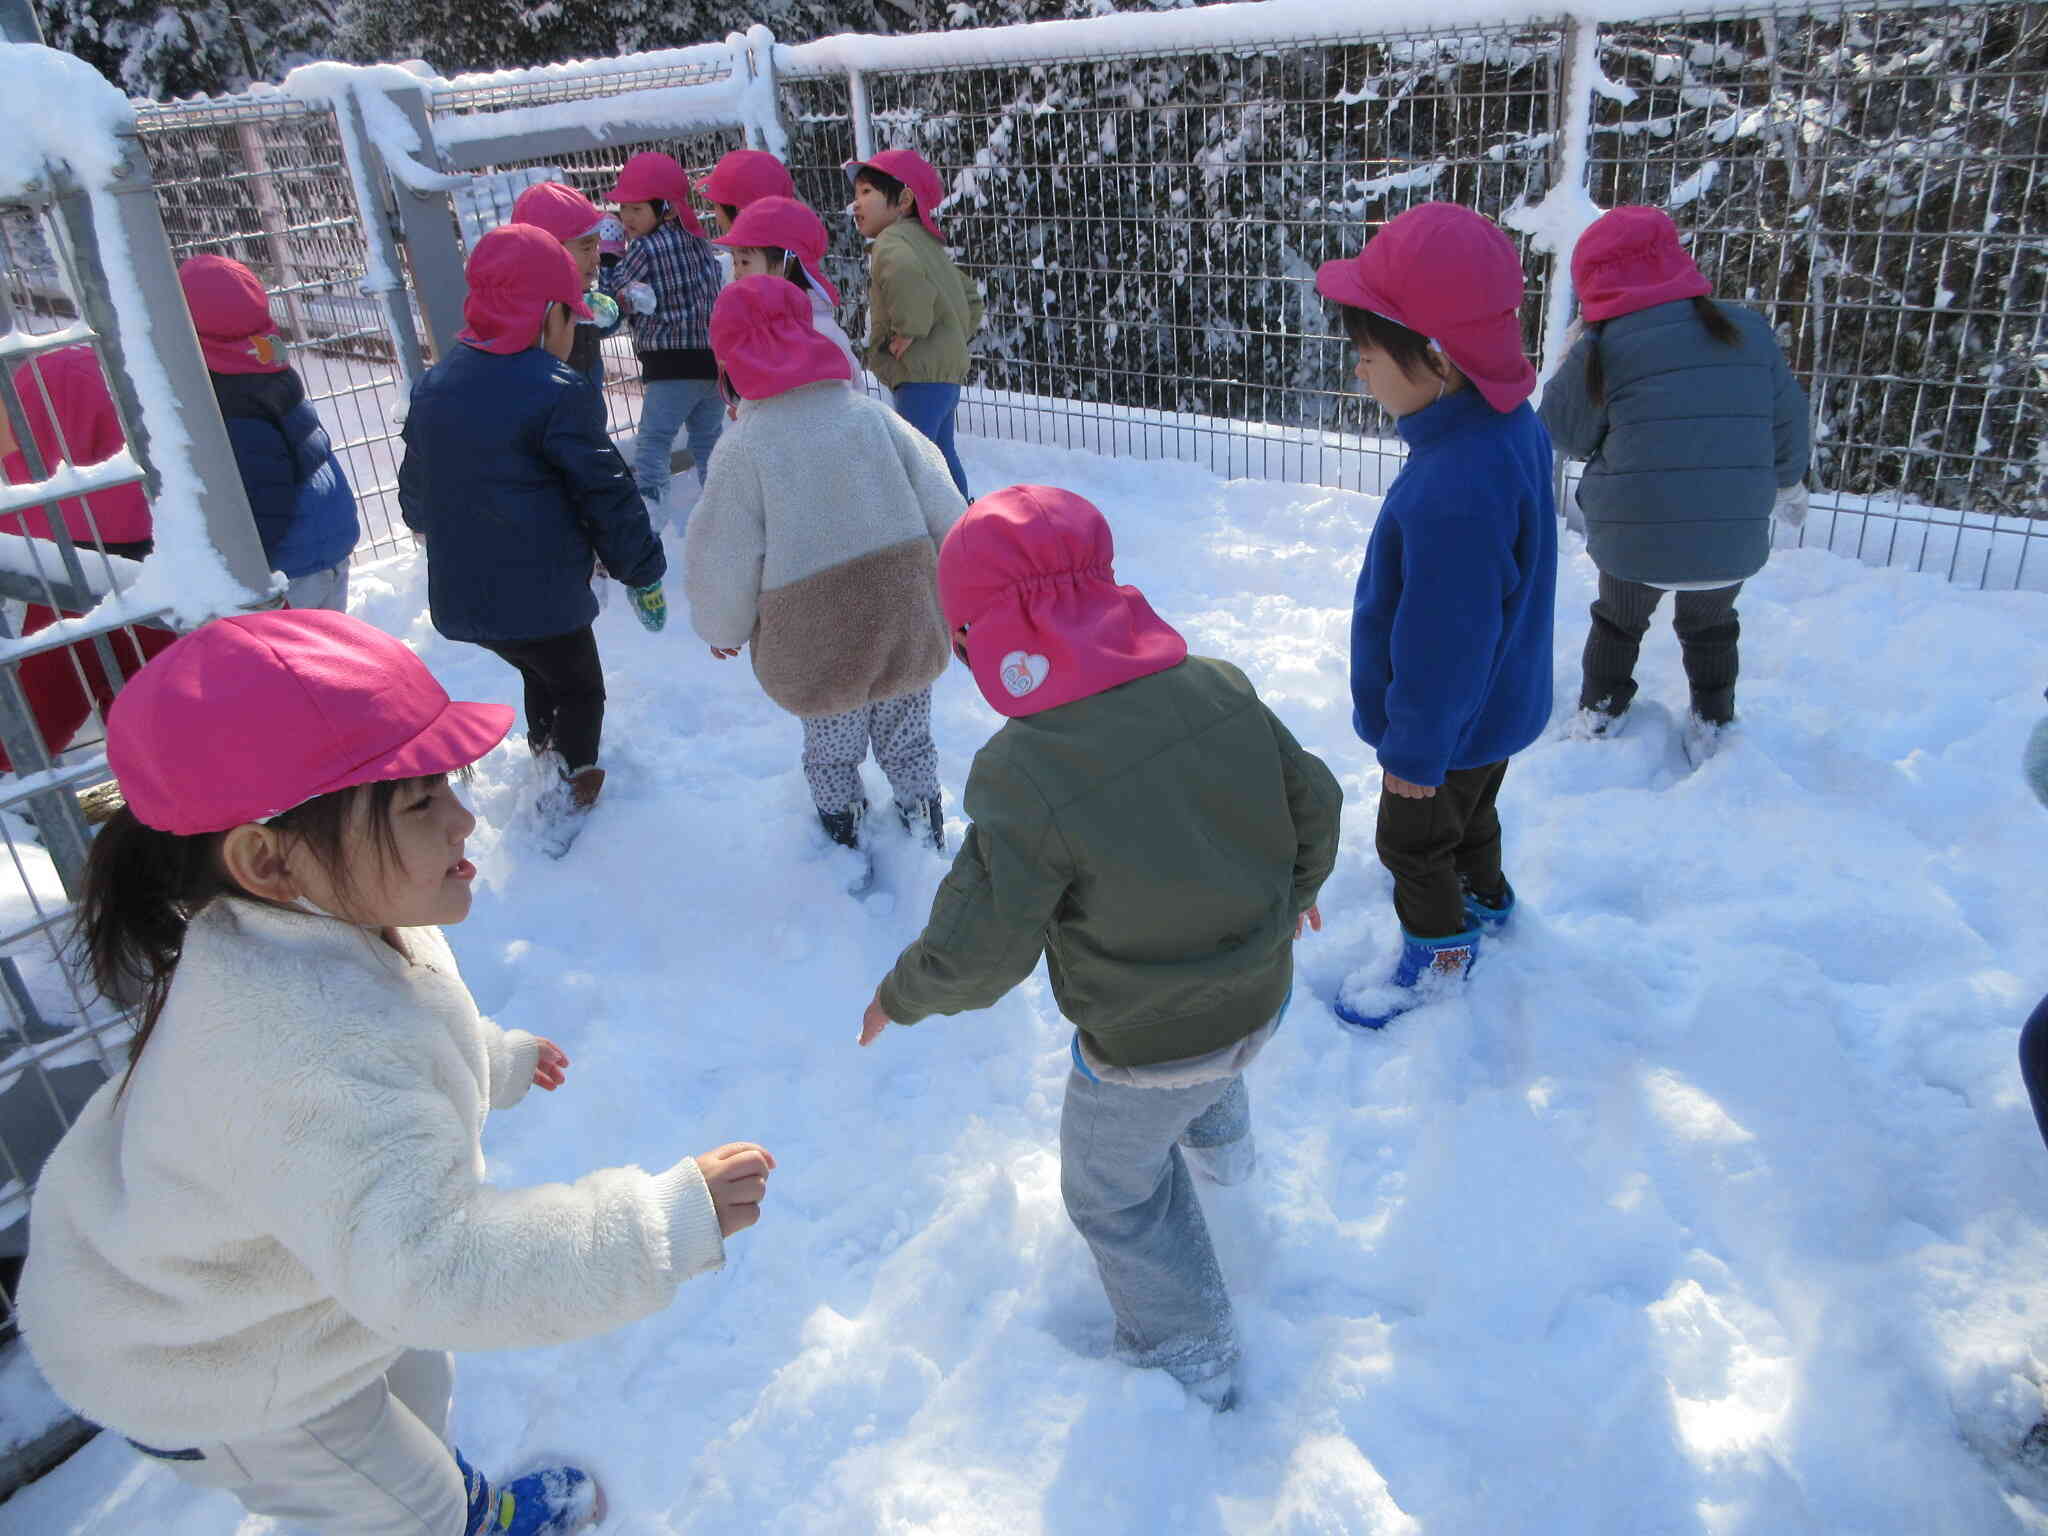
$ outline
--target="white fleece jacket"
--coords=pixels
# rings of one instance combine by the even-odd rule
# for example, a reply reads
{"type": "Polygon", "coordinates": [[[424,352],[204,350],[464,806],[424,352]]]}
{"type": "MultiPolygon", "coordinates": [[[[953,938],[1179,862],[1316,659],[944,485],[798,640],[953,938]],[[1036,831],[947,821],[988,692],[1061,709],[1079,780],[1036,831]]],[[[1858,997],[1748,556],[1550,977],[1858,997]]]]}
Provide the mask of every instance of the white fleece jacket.
{"type": "Polygon", "coordinates": [[[25,1336],[50,1385],[84,1415],[149,1445],[175,1448],[290,1428],[329,1409],[377,1378],[408,1348],[472,1350],[558,1343],[630,1322],[665,1306],[682,1278],[723,1262],[717,1215],[693,1159],[655,1176],[636,1168],[603,1169],[571,1183],[505,1190],[486,1183],[480,1135],[489,1108],[516,1105],[530,1087],[538,1041],[480,1017],[438,929],[403,929],[409,960],[366,931],[337,920],[223,897],[193,919],[165,1008],[124,1095],[118,1079],[102,1087],[47,1161],[32,1204],[33,1241],[19,1300],[25,1336]]]}

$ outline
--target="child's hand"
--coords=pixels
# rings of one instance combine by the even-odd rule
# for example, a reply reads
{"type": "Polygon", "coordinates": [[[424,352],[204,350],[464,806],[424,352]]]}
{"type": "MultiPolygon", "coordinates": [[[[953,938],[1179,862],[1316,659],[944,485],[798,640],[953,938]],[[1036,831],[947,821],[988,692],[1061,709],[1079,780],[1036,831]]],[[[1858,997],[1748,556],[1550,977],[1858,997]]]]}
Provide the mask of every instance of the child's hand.
{"type": "Polygon", "coordinates": [[[869,1045],[880,1036],[891,1020],[881,1008],[878,991],[864,1012],[858,1044],[864,1047],[869,1045]]]}
{"type": "Polygon", "coordinates": [[[753,1225],[759,1220],[760,1204],[765,1196],[767,1174],[776,1166],[772,1155],[755,1143],[730,1143],[694,1158],[710,1192],[723,1238],[753,1225]]]}
{"type": "Polygon", "coordinates": [[[736,658],[740,653],[740,648],[736,647],[730,648],[722,648],[712,644],[709,648],[712,657],[722,660],[736,658]]]}
{"type": "Polygon", "coordinates": [[[538,1041],[539,1051],[532,1080],[533,1085],[552,1092],[563,1084],[570,1059],[554,1042],[541,1037],[538,1041]]]}
{"type": "Polygon", "coordinates": [[[651,286],[645,282],[635,281],[624,286],[619,295],[633,312],[640,315],[652,315],[656,309],[656,295],[651,286]]]}
{"type": "Polygon", "coordinates": [[[1323,924],[1318,906],[1313,904],[1303,913],[1298,916],[1294,936],[1297,940],[1303,935],[1304,925],[1318,933],[1322,930],[1323,924]]]}
{"type": "Polygon", "coordinates": [[[1436,796],[1438,786],[1424,786],[1412,783],[1389,771],[1384,771],[1383,776],[1383,784],[1386,791],[1399,797],[1424,799],[1436,796]]]}
{"type": "Polygon", "coordinates": [[[913,338],[899,334],[892,336],[888,344],[888,349],[893,357],[900,360],[913,343],[913,338]]]}

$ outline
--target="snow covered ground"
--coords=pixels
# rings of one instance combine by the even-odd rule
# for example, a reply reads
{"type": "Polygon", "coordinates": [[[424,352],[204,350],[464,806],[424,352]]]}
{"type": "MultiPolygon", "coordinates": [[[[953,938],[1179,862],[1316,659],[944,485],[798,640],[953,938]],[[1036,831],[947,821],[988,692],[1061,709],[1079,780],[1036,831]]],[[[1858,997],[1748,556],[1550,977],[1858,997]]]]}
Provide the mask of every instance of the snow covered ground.
{"type": "MultiPolygon", "coordinates": [[[[1349,730],[1347,600],[1376,502],[1361,495],[1215,478],[1198,468],[975,440],[963,444],[975,485],[1051,480],[1096,498],[1119,533],[1120,568],[1201,651],[1234,659],[1348,788],[1347,842],[1284,1029],[1250,1075],[1263,1164],[1248,1188],[1204,1193],[1247,1345],[1243,1405],[1222,1418],[1107,1358],[1109,1310],[1059,1202],[1055,1148],[1069,1039],[1040,976],[986,1015],[935,1021],[856,1049],[860,1008],[922,918],[941,863],[897,841],[882,856],[894,900],[851,901],[809,815],[794,724],[763,699],[744,665],[713,663],[683,623],[645,636],[616,598],[599,624],[611,682],[606,802],[566,862],[541,858],[521,821],[530,770],[513,747],[480,765],[477,910],[451,938],[484,1008],[560,1041],[575,1059],[568,1087],[491,1121],[494,1177],[529,1182],[758,1138],[779,1158],[765,1219],[665,1313],[614,1335],[552,1350],[463,1358],[456,1438],[482,1467],[513,1470],[550,1451],[583,1457],[610,1486],[609,1536],[679,1533],[1614,1533],[1981,1533],[2048,1529],[2005,1455],[2038,1415],[2048,1368],[2048,1169],[2014,1067],[2015,1028],[2048,982],[2048,917],[2037,879],[2048,827],[2015,768],[2046,677],[2048,595],[1979,592],[1810,550],[1782,552],[1746,592],[1742,729],[1718,758],[1689,774],[1675,739],[1685,691],[1667,618],[1651,633],[1634,721],[1614,742],[1543,741],[1518,758],[1502,794],[1519,927],[1488,950],[1467,994],[1365,1039],[1340,1030],[1324,1005],[1350,970],[1387,964],[1397,935],[1371,833],[1379,771],[1349,730]]],[[[253,1536],[270,1528],[101,1440],[0,1510],[6,1532],[253,1536]]],[[[421,569],[407,560],[358,577],[358,612],[412,640],[458,696],[516,699],[508,668],[430,631],[421,569]]],[[[935,725],[950,791],[996,722],[959,668],[939,685],[935,725]]],[[[1571,702],[1593,571],[1568,539],[1555,647],[1560,720],[1571,702]]]]}

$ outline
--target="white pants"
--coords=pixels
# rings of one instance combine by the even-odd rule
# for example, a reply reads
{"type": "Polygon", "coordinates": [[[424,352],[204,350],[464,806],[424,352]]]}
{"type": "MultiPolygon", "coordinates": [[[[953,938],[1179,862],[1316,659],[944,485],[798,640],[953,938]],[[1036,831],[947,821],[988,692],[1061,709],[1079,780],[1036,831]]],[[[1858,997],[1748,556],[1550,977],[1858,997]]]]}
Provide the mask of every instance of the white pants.
{"type": "Polygon", "coordinates": [[[453,1387],[453,1358],[445,1353],[414,1351],[404,1355],[381,1378],[331,1410],[292,1429],[234,1441],[194,1446],[200,1459],[155,1459],[191,1484],[230,1491],[250,1512],[275,1517],[289,1528],[325,1536],[465,1536],[469,1501],[455,1458],[445,1439],[453,1387]]]}

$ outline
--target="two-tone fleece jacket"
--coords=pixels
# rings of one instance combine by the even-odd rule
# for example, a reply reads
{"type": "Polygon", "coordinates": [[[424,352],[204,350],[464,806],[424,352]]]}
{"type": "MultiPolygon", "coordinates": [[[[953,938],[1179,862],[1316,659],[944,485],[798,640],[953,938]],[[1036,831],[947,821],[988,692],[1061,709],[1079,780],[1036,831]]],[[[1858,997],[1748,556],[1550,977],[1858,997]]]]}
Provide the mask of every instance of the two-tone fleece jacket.
{"type": "Polygon", "coordinates": [[[437,929],[401,929],[405,956],[368,931],[332,918],[237,898],[218,898],[192,919],[164,1009],[127,1085],[105,1083],[47,1160],[32,1202],[33,1242],[19,1297],[26,1340],[47,1382],[81,1414],[146,1444],[169,1449],[277,1432],[311,1420],[377,1380],[406,1350],[473,1350],[552,1345],[627,1324],[667,1305],[681,1279],[723,1262],[717,1213],[693,1159],[656,1174],[620,1166],[567,1182],[511,1189],[487,1181],[480,1137],[489,1110],[517,1105],[531,1084],[539,1041],[481,1018],[437,929]]]}
{"type": "Polygon", "coordinates": [[[1719,305],[1740,336],[1734,345],[1714,341],[1686,298],[1615,317],[1589,330],[1571,350],[1544,391],[1540,414],[1558,449],[1586,463],[1576,496],[1585,517],[1587,552],[1604,575],[1650,585],[1733,583],[1755,575],[1769,558],[1774,494],[1802,480],[1809,462],[1808,404],[1765,318],[1739,305],[1719,305]],[[1588,364],[1597,350],[1603,377],[1603,400],[1593,401],[1586,386],[1588,364]]]}
{"type": "Polygon", "coordinates": [[[987,1007],[1030,974],[1043,954],[1060,1011],[1080,1030],[1090,1058],[1121,1067],[1149,1066],[1220,1052],[1271,1024],[1291,990],[1294,930],[1335,864],[1343,796],[1328,767],[1301,746],[1234,665],[1192,655],[1175,666],[1073,702],[1009,720],[975,756],[962,801],[972,824],[920,935],[878,989],[882,1010],[898,1024],[987,1007]]]}
{"type": "Polygon", "coordinates": [[[978,291],[953,261],[945,246],[914,218],[903,218],[888,227],[874,240],[870,259],[868,366],[881,383],[891,389],[906,383],[965,384],[969,366],[968,342],[981,328],[985,309],[978,291]],[[888,348],[892,336],[912,338],[900,360],[888,348]]]}
{"type": "Polygon", "coordinates": [[[950,641],[936,591],[936,549],[966,508],[936,447],[882,403],[832,378],[742,405],[719,437],[684,541],[685,583],[694,628],[705,642],[723,649],[749,645],[757,679],[772,701],[801,718],[831,716],[915,692],[935,681],[950,660],[950,641]]]}
{"type": "Polygon", "coordinates": [[[1539,737],[1549,718],[1557,546],[1551,443],[1527,402],[1508,413],[1497,412],[1476,389],[1465,388],[1399,420],[1397,429],[1409,448],[1406,463],[1385,495],[1357,584],[1352,623],[1352,686],[1355,730],[1377,753],[1382,769],[1421,786],[1440,785],[1447,771],[1487,765],[1507,758],[1539,737]]]}

